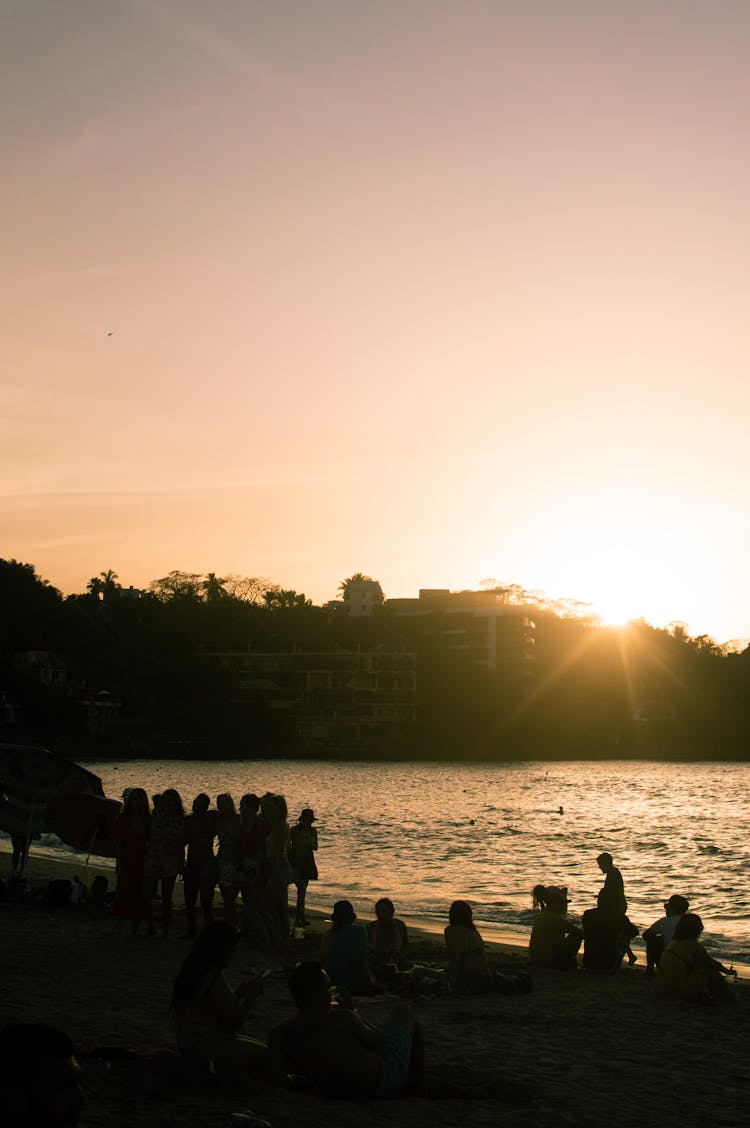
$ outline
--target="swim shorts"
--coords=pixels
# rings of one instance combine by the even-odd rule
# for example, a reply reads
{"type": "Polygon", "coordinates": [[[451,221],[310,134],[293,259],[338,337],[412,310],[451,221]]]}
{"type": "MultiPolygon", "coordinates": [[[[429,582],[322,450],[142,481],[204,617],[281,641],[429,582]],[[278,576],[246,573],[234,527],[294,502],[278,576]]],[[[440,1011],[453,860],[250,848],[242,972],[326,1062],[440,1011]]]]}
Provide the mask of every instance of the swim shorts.
{"type": "Polygon", "coordinates": [[[401,1026],[392,1026],[385,1031],[384,1039],[377,1051],[381,1066],[381,1075],[379,1083],[372,1095],[376,1098],[385,1098],[398,1096],[403,1092],[409,1077],[412,1042],[411,1033],[401,1026]]]}

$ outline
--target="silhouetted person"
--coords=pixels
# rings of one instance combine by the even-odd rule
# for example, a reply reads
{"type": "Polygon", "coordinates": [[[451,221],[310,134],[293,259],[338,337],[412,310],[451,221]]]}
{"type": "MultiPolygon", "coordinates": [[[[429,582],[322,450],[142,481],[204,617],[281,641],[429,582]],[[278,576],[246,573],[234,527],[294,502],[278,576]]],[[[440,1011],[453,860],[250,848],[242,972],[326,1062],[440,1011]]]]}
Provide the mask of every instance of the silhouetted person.
{"type": "Polygon", "coordinates": [[[687,912],[683,915],[676,926],[673,939],[663,952],[656,974],[655,991],[657,995],[703,1002],[720,999],[737,1000],[722,976],[736,976],[736,972],[732,967],[728,968],[710,956],[699,939],[703,929],[701,918],[696,914],[687,912]]]}
{"type": "Polygon", "coordinates": [[[408,945],[408,935],[406,926],[403,921],[395,917],[395,908],[393,902],[386,897],[378,900],[375,905],[376,919],[367,925],[370,954],[370,965],[379,982],[388,984],[396,979],[399,962],[404,958],[408,945]]]}
{"type": "Polygon", "coordinates": [[[576,955],[580,947],[583,936],[582,932],[567,919],[567,891],[554,886],[536,886],[533,892],[534,905],[539,910],[533,923],[529,946],[529,960],[532,965],[556,970],[574,970],[576,966],[576,955]]]}
{"type": "Polygon", "coordinates": [[[583,913],[582,920],[584,944],[583,962],[587,970],[595,972],[613,973],[619,969],[625,954],[629,949],[629,942],[638,931],[630,922],[625,914],[612,912],[598,906],[583,913]]]}
{"type": "Polygon", "coordinates": [[[286,1084],[289,1073],[307,1078],[327,1096],[343,1098],[391,1098],[403,1095],[421,1095],[424,1090],[424,1053],[421,1031],[409,1008],[400,1003],[392,1012],[383,1031],[370,1025],[353,1008],[347,993],[340,993],[337,1002],[333,1001],[329,977],[319,963],[307,962],[298,965],[290,976],[289,987],[298,1008],[298,1015],[270,1031],[268,1046],[273,1079],[286,1084]]]}
{"type": "Polygon", "coordinates": [[[68,1035],[55,1027],[40,1023],[8,1025],[0,1033],[0,1117],[4,1128],[76,1128],[84,1099],[80,1081],[83,1072],[75,1057],[73,1044],[68,1035]]]}
{"type": "Polygon", "coordinates": [[[647,963],[646,974],[650,979],[654,974],[664,950],[674,937],[675,930],[680,919],[689,910],[689,901],[680,895],[672,895],[664,904],[665,916],[657,920],[647,929],[642,933],[646,946],[646,953],[647,963]]]}
{"type": "Polygon", "coordinates": [[[372,994],[375,986],[370,972],[368,936],[365,927],[357,922],[356,914],[351,903],[346,899],[335,903],[331,916],[331,929],[323,935],[321,949],[321,963],[335,987],[342,987],[356,994],[372,994]]]}
{"type": "MultiPolygon", "coordinates": [[[[597,902],[598,907],[604,911],[626,917],[627,911],[627,902],[624,892],[624,883],[619,869],[614,866],[612,855],[603,851],[596,860],[600,868],[605,875],[605,882],[598,895],[597,902]]],[[[627,943],[625,951],[629,964],[634,964],[637,958],[627,943]]]]}

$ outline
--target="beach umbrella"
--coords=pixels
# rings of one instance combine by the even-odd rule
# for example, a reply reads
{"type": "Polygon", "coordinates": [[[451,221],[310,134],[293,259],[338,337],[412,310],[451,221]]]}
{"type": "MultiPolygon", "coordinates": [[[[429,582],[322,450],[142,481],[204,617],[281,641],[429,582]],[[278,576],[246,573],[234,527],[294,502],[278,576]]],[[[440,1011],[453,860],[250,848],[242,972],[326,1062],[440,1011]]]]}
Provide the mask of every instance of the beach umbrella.
{"type": "Polygon", "coordinates": [[[97,776],[64,757],[56,755],[38,746],[0,744],[0,829],[15,835],[26,835],[28,841],[32,835],[47,830],[46,807],[49,800],[58,795],[85,793],[104,797],[101,781],[97,776]]]}
{"type": "Polygon", "coordinates": [[[46,826],[65,843],[85,853],[108,857],[116,857],[116,848],[113,834],[115,821],[121,809],[121,802],[88,793],[77,793],[68,795],[58,795],[48,801],[46,807],[46,826]]]}

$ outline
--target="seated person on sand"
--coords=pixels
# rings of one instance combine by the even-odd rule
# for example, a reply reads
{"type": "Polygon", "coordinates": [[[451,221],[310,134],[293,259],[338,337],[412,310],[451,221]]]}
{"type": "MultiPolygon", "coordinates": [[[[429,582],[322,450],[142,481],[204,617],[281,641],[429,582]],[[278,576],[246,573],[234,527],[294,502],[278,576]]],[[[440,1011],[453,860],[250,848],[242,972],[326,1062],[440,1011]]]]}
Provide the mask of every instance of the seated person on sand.
{"type": "Polygon", "coordinates": [[[233,991],[224,974],[235,955],[240,934],[223,920],[210,924],[197,938],[182,965],[174,983],[170,1008],[175,1020],[178,1049],[184,1057],[199,1062],[226,1062],[247,1070],[263,1071],[268,1061],[265,1044],[238,1034],[262,988],[262,978],[256,978],[242,983],[233,991]]]}
{"type": "Polygon", "coordinates": [[[673,938],[675,929],[680,919],[689,910],[689,901],[680,895],[672,895],[664,904],[665,916],[657,920],[647,929],[643,931],[642,935],[646,945],[646,957],[647,961],[646,976],[652,978],[659,963],[663,951],[673,938]]]}
{"type": "Polygon", "coordinates": [[[408,936],[406,926],[403,921],[395,917],[395,909],[392,901],[388,898],[380,898],[375,905],[376,919],[367,925],[371,968],[377,978],[395,978],[398,968],[403,961],[408,947],[408,936]]]}
{"type": "Polygon", "coordinates": [[[696,914],[687,912],[681,917],[675,929],[673,938],[664,951],[658,965],[655,982],[655,993],[660,996],[698,1001],[708,1001],[722,999],[737,1000],[734,994],[722,976],[736,976],[736,972],[732,967],[728,968],[710,956],[699,939],[703,929],[701,918],[696,914]]]}
{"type": "Polygon", "coordinates": [[[534,907],[538,909],[532,929],[529,946],[529,961],[534,966],[559,970],[576,970],[576,956],[584,934],[568,920],[566,915],[567,903],[566,890],[553,886],[537,885],[532,892],[534,907]]]}
{"type": "Polygon", "coordinates": [[[620,912],[615,912],[597,905],[597,907],[585,911],[582,916],[583,938],[583,963],[586,969],[593,972],[613,973],[619,970],[624,956],[629,949],[630,940],[638,934],[638,929],[632,925],[627,916],[620,912]]]}
{"type": "Polygon", "coordinates": [[[371,994],[376,989],[370,970],[367,931],[363,925],[356,923],[357,917],[349,900],[340,900],[334,904],[330,919],[331,929],[323,934],[321,950],[321,963],[335,987],[342,987],[356,994],[371,994]]]}
{"type": "Polygon", "coordinates": [[[448,960],[448,974],[453,990],[460,994],[472,995],[492,992],[513,993],[531,990],[531,981],[528,975],[507,975],[491,970],[488,965],[484,943],[474,924],[471,907],[466,901],[453,901],[449,911],[449,924],[444,931],[448,960]]]}
{"type": "Polygon", "coordinates": [[[79,1115],[85,1100],[81,1085],[82,1070],[75,1056],[73,1044],[69,1036],[57,1028],[40,1023],[28,1024],[7,1025],[0,1034],[0,1108],[3,1128],[74,1128],[79,1122],[79,1115]]]}
{"type": "Polygon", "coordinates": [[[379,1030],[364,1020],[353,1008],[348,993],[341,993],[337,1002],[333,1002],[330,979],[320,964],[310,961],[298,965],[290,975],[289,987],[298,1008],[298,1015],[273,1028],[267,1041],[272,1079],[282,1084],[289,1083],[289,1075],[305,1079],[327,1096],[347,1099],[366,1098],[391,1098],[406,1095],[422,1095],[424,1085],[424,1055],[421,1031],[408,1007],[401,1003],[392,1011],[384,1030],[379,1030]]]}

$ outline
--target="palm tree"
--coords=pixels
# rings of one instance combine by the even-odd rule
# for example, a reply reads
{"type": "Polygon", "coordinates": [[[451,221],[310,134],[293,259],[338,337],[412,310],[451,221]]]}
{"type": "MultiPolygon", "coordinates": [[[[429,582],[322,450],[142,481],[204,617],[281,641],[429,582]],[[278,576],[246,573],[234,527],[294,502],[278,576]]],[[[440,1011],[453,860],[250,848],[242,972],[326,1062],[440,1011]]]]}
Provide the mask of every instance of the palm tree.
{"type": "Polygon", "coordinates": [[[228,581],[217,577],[215,573],[208,573],[202,584],[202,593],[206,602],[216,602],[229,596],[225,589],[224,584],[228,581]]]}
{"type": "Polygon", "coordinates": [[[343,598],[346,602],[350,596],[350,589],[353,585],[364,584],[372,584],[376,585],[379,596],[379,602],[383,602],[384,598],[381,586],[374,578],[361,572],[357,572],[341,582],[338,590],[343,593],[343,598]]]}

